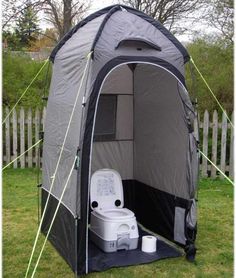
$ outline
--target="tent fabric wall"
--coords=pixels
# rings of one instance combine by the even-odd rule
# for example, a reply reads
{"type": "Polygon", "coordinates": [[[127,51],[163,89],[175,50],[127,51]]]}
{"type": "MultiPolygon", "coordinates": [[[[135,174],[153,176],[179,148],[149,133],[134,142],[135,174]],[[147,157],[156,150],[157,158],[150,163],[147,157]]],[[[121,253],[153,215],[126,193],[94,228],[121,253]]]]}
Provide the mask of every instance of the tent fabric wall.
{"type": "Polygon", "coordinates": [[[184,64],[189,58],[186,49],[159,23],[140,12],[128,7],[116,5],[102,10],[90,16],[75,27],[62,40],[52,52],[53,72],[47,108],[43,152],[43,184],[42,188],[44,197],[43,208],[45,204],[45,198],[50,190],[52,180],[77,94],[78,100],[60,161],[42,230],[46,232],[50,220],[51,210],[60,197],[75,155],[79,155],[81,163],[79,169],[74,170],[62,202],[63,209],[59,211],[50,239],[75,272],[82,274],[88,272],[88,229],[89,207],[89,184],[91,172],[101,167],[115,168],[122,176],[127,207],[134,208],[140,221],[174,241],[181,230],[181,241],[186,243],[187,233],[183,239],[183,226],[175,226],[188,216],[188,232],[194,241],[194,228],[196,210],[193,204],[197,183],[197,166],[198,162],[195,139],[190,130],[191,122],[194,117],[192,106],[185,88],[184,64]],[[102,89],[101,94],[117,95],[116,140],[109,142],[93,142],[93,160],[91,155],[97,103],[102,89]],[[132,199],[135,188],[140,188],[135,194],[138,203],[143,198],[148,210],[157,212],[160,222],[168,218],[161,228],[150,220],[132,199]],[[158,137],[155,142],[150,139],[144,144],[143,134],[137,130],[142,124],[146,133],[158,137]],[[175,207],[184,208],[181,220],[175,223],[175,207]],[[130,39],[150,42],[140,48],[140,42],[128,44],[119,42],[130,39]],[[158,163],[158,169],[167,175],[164,180],[154,169],[155,159],[165,163],[158,163]],[[181,158],[182,165],[175,159],[171,159],[171,155],[176,152],[181,158]],[[78,90],[87,64],[88,66],[84,81],[80,91],[78,90]],[[146,161],[149,169],[145,172],[141,172],[146,161]],[[151,144],[156,151],[149,158],[151,144]],[[156,119],[159,127],[150,129],[156,119]],[[150,44],[158,46],[162,51],[152,48],[150,44]],[[171,148],[165,148],[164,142],[171,144],[171,148]],[[93,49],[93,55],[91,59],[87,55],[93,49]],[[137,107],[141,114],[134,115],[137,107]],[[159,130],[162,129],[163,137],[159,137],[159,130]],[[166,138],[170,126],[174,127],[166,138]],[[72,260],[69,248],[74,255],[72,260]],[[155,110],[154,104],[160,108],[155,110]],[[173,186],[178,184],[178,190],[173,186]],[[163,209],[167,215],[162,215],[163,209]],[[152,103],[151,97],[156,98],[152,103]],[[148,121],[152,124],[145,126],[148,121]],[[164,101],[167,105],[164,110],[164,101]],[[148,66],[143,63],[153,64],[148,66]],[[162,148],[162,153],[157,149],[162,148]],[[67,217],[70,221],[64,221],[67,217]]]}
{"type": "Polygon", "coordinates": [[[186,172],[188,147],[188,129],[185,122],[185,112],[183,108],[183,104],[177,90],[178,82],[175,77],[171,75],[165,70],[149,65],[143,65],[137,66],[134,72],[134,88],[135,94],[134,101],[135,105],[134,128],[134,178],[143,183],[182,198],[189,198],[187,174],[186,172]]]}
{"type": "MultiPolygon", "coordinates": [[[[87,55],[91,46],[91,42],[97,31],[105,15],[103,15],[89,22],[85,28],[81,28],[74,34],[69,43],[66,43],[58,52],[53,67],[53,72],[47,108],[47,113],[45,127],[43,158],[43,187],[49,192],[52,180],[60,152],[60,147],[63,143],[68,124],[79,88],[87,60],[87,55]],[[83,40],[80,39],[82,36],[83,40]]],[[[53,188],[52,193],[55,197],[59,199],[69,171],[72,165],[73,159],[79,145],[80,133],[80,126],[82,114],[82,104],[84,92],[88,90],[87,86],[88,82],[82,86],[67,138],[65,143],[65,147],[62,155],[53,188]]],[[[74,199],[76,192],[77,172],[73,172],[62,202],[62,203],[68,207],[74,215],[79,214],[79,209],[80,205],[76,208],[76,203],[74,199]]]]}
{"type": "MultiPolygon", "coordinates": [[[[128,76],[134,84],[134,94],[126,95],[122,95],[126,89],[118,90],[118,84],[124,85],[119,67],[114,70],[108,77],[100,94],[106,93],[119,94],[118,99],[122,99],[123,105],[118,105],[117,110],[117,124],[123,117],[122,124],[116,126],[116,135],[115,142],[93,142],[94,148],[92,162],[92,172],[101,168],[113,168],[117,170],[121,173],[122,179],[134,179],[179,197],[186,198],[190,198],[189,183],[192,183],[190,175],[188,172],[190,165],[188,159],[189,147],[194,148],[188,144],[190,140],[184,105],[178,91],[179,82],[175,77],[170,75],[166,70],[153,65],[142,64],[138,64],[135,69],[133,75],[128,76]],[[134,126],[131,125],[130,119],[134,120],[134,126]],[[117,80],[114,80],[114,75],[117,80]]],[[[191,133],[191,142],[194,140],[191,133]]],[[[127,79],[127,75],[125,81],[129,84],[127,79]]]]}
{"type": "Polygon", "coordinates": [[[163,58],[174,66],[179,70],[181,74],[184,74],[184,60],[182,54],[175,46],[171,41],[167,40],[165,36],[158,29],[151,25],[143,19],[131,13],[123,11],[117,11],[108,21],[104,28],[102,33],[96,45],[96,51],[94,55],[94,59],[100,66],[102,61],[102,63],[107,62],[111,59],[117,56],[121,56],[125,55],[130,56],[146,56],[146,55],[163,59],[163,58]],[[144,39],[153,43],[161,47],[162,51],[158,51],[154,49],[146,48],[142,48],[142,51],[140,51],[136,48],[132,47],[120,47],[114,50],[120,41],[126,38],[137,38],[144,39]]]}

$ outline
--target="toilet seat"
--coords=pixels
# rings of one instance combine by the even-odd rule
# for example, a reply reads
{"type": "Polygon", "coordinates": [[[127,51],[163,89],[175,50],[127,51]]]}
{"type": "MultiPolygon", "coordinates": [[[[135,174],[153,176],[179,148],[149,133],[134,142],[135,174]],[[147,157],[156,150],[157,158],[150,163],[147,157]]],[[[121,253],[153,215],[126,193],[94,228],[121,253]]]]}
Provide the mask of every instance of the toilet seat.
{"type": "Polygon", "coordinates": [[[97,211],[92,212],[95,214],[96,214],[101,217],[105,220],[124,220],[129,219],[133,217],[134,217],[134,213],[128,209],[126,208],[119,208],[117,209],[109,209],[97,211]]]}
{"type": "Polygon", "coordinates": [[[120,174],[116,171],[112,169],[100,169],[93,173],[91,180],[90,194],[91,210],[99,212],[114,209],[122,209],[124,204],[123,189],[122,181],[120,174]]]}

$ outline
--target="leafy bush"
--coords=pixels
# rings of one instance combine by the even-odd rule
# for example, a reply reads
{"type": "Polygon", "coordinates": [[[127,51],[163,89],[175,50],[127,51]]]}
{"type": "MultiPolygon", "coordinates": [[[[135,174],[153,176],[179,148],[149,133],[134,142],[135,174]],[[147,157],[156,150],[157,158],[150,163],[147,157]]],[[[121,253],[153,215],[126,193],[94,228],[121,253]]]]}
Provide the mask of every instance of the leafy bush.
{"type": "MultiPolygon", "coordinates": [[[[9,52],[3,53],[3,105],[11,107],[13,106],[30,83],[44,63],[44,61],[40,62],[33,60],[25,54],[12,54],[9,52]]],[[[24,96],[20,101],[19,106],[35,108],[44,105],[42,98],[45,90],[48,95],[48,89],[50,81],[51,71],[51,65],[46,79],[46,75],[48,66],[47,64],[45,67],[24,96]]]]}
{"type": "MultiPolygon", "coordinates": [[[[228,113],[231,114],[233,107],[233,77],[234,79],[233,70],[233,46],[226,46],[220,41],[215,42],[208,39],[198,39],[187,46],[188,50],[194,61],[216,96],[221,104],[228,113]]],[[[189,65],[186,73],[189,90],[192,96],[196,95],[198,100],[198,108],[201,113],[206,109],[211,112],[215,109],[220,111],[220,109],[216,102],[197,72],[194,69],[194,74],[195,80],[194,85],[191,80],[190,65],[189,65]]]]}

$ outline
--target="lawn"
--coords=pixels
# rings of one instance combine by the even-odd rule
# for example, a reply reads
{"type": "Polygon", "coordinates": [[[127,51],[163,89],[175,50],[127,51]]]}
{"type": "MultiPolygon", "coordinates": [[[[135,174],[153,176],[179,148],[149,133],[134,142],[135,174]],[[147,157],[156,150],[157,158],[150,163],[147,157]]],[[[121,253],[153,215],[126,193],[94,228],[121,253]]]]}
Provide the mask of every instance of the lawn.
{"type": "MultiPolygon", "coordinates": [[[[96,273],[90,274],[85,277],[94,278],[111,278],[115,277],[124,278],[138,277],[142,278],[157,277],[200,277],[233,277],[233,186],[224,180],[215,180],[205,179],[200,182],[198,198],[199,198],[198,206],[199,210],[197,245],[198,251],[195,263],[190,263],[186,261],[184,257],[159,261],[149,264],[130,267],[111,269],[102,273],[96,273]]],[[[3,172],[3,277],[7,278],[20,277],[24,276],[38,226],[37,221],[37,192],[36,181],[37,171],[34,169],[17,170],[9,169],[3,172]]],[[[49,243],[47,243],[35,277],[74,277],[71,270],[49,243]]],[[[40,235],[40,244],[44,237],[40,235]]]]}

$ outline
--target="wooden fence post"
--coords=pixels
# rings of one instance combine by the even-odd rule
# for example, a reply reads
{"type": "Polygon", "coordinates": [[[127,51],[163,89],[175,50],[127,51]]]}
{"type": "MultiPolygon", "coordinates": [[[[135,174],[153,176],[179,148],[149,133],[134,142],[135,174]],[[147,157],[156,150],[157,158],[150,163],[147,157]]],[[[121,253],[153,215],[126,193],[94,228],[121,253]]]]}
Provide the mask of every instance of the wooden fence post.
{"type": "MultiPolygon", "coordinates": [[[[218,133],[218,114],[216,110],[214,110],[213,115],[212,132],[212,155],[211,159],[214,164],[217,165],[217,151],[218,133]]],[[[211,176],[212,178],[216,178],[216,169],[212,164],[211,166],[211,176]]]]}
{"type": "MultiPolygon", "coordinates": [[[[30,107],[27,114],[27,126],[28,136],[27,140],[28,142],[27,141],[28,145],[27,143],[28,150],[32,145],[32,111],[30,107]]],[[[32,150],[29,150],[27,155],[28,159],[28,166],[30,169],[33,165],[32,152],[32,150]]]]}
{"type": "MultiPolygon", "coordinates": [[[[221,155],[220,164],[220,168],[223,173],[225,173],[226,159],[226,152],[227,134],[227,119],[225,113],[223,113],[222,116],[222,121],[221,138],[221,155]]],[[[220,178],[223,179],[224,179],[223,175],[220,175],[220,178]]]]}
{"type": "Polygon", "coordinates": [[[199,123],[200,123],[199,119],[199,115],[198,113],[196,118],[195,116],[194,123],[194,135],[197,141],[199,141],[199,123]]]}
{"type": "MultiPolygon", "coordinates": [[[[15,109],[14,108],[12,115],[12,119],[13,135],[13,155],[12,159],[15,159],[17,156],[17,124],[18,126],[17,121],[17,113],[15,109]]],[[[13,164],[13,168],[17,168],[18,163],[17,159],[13,164]]]]}
{"type": "MultiPolygon", "coordinates": [[[[44,133],[45,125],[46,113],[46,107],[44,107],[42,113],[42,119],[41,124],[42,130],[40,130],[44,133]]],[[[42,158],[40,154],[40,168],[42,164],[42,158]]],[[[41,141],[39,148],[40,147],[41,150],[42,148],[42,144],[43,144],[41,141]]],[[[44,136],[44,135],[43,133],[43,138],[44,136]]]]}
{"type": "MultiPolygon", "coordinates": [[[[35,143],[39,141],[39,137],[40,121],[40,113],[38,109],[38,107],[35,112],[35,143]]],[[[35,148],[35,163],[36,167],[40,167],[39,154],[39,146],[38,144],[35,148]]]]}
{"type": "MultiPolygon", "coordinates": [[[[205,155],[208,156],[208,141],[209,123],[209,114],[207,110],[206,109],[204,113],[203,130],[203,146],[202,150],[205,155]]],[[[202,175],[203,177],[207,177],[208,176],[207,167],[208,166],[207,159],[206,160],[203,156],[202,158],[202,175]]]]}
{"type": "MultiPolygon", "coordinates": [[[[8,117],[5,122],[5,139],[6,155],[6,163],[9,163],[11,160],[11,148],[10,131],[10,118],[8,117]]],[[[6,107],[5,112],[6,115],[10,114],[9,113],[9,109],[10,108],[6,107]]]]}
{"type": "MultiPolygon", "coordinates": [[[[22,154],[25,150],[25,118],[24,111],[23,107],[21,107],[20,112],[20,154],[22,154]]],[[[25,155],[24,155],[20,157],[20,168],[25,168],[25,155]]]]}
{"type": "Polygon", "coordinates": [[[42,122],[43,132],[45,127],[46,111],[46,107],[43,108],[42,118],[42,122]]]}
{"type": "MultiPolygon", "coordinates": [[[[229,164],[230,162],[229,167],[229,174],[230,178],[234,179],[234,129],[231,124],[230,127],[230,133],[231,131],[230,138],[230,153],[229,164]]],[[[234,122],[234,113],[232,113],[231,120],[233,124],[234,122]]]]}

